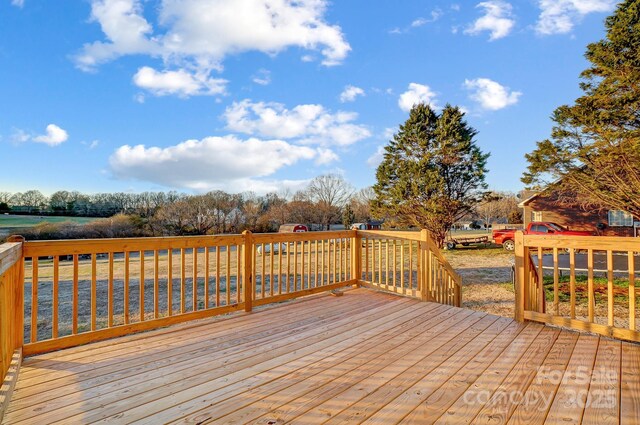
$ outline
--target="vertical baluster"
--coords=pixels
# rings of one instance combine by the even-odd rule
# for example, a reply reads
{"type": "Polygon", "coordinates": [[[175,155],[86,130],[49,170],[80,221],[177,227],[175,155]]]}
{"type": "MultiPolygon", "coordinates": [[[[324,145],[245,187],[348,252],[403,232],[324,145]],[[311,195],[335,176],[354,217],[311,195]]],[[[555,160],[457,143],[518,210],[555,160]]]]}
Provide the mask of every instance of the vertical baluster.
{"type": "Polygon", "coordinates": [[[293,285],[294,291],[297,291],[298,279],[298,274],[297,276],[298,270],[298,241],[294,241],[293,243],[294,249],[294,260],[293,281],[293,285]]]}
{"type": "Polygon", "coordinates": [[[387,290],[389,290],[389,240],[385,238],[384,244],[385,264],[385,285],[387,290]]]}
{"type": "Polygon", "coordinates": [[[343,271],[344,251],[344,239],[340,237],[339,241],[338,256],[338,265],[339,263],[338,272],[338,277],[337,281],[343,281],[343,276],[342,278],[343,271]]]}
{"type": "Polygon", "coordinates": [[[154,272],[153,303],[153,308],[154,312],[153,313],[155,319],[159,318],[159,312],[160,314],[159,307],[159,255],[158,250],[154,250],[154,272]]]}
{"type": "Polygon", "coordinates": [[[319,270],[319,259],[318,244],[318,240],[314,240],[314,254],[315,258],[314,267],[314,275],[313,288],[317,287],[318,276],[319,270]]]}
{"type": "Polygon", "coordinates": [[[614,280],[613,271],[613,254],[612,250],[607,250],[607,271],[608,287],[607,291],[608,301],[608,310],[607,308],[608,324],[610,326],[614,326],[614,291],[613,278],[614,280]]]}
{"type": "Polygon", "coordinates": [[[286,291],[287,293],[291,292],[290,280],[291,262],[291,254],[290,250],[292,245],[288,242],[286,242],[285,245],[287,249],[286,250],[286,272],[285,283],[286,291]]]}
{"type": "Polygon", "coordinates": [[[192,311],[198,311],[198,247],[193,247],[192,250],[192,311]]]}
{"type": "MultiPolygon", "coordinates": [[[[331,282],[332,265],[331,262],[332,247],[334,246],[331,240],[327,240],[327,246],[326,251],[327,249],[326,255],[327,253],[326,274],[326,284],[330,284],[331,282]]],[[[324,282],[323,280],[323,284],[325,284],[324,282]]]]}
{"type": "Polygon", "coordinates": [[[38,257],[34,256],[32,259],[32,272],[31,295],[31,332],[30,338],[31,342],[36,342],[38,339],[37,331],[38,313],[38,292],[39,270],[39,264],[38,257]]]}
{"type": "Polygon", "coordinates": [[[307,289],[310,289],[311,287],[312,264],[312,258],[311,253],[312,249],[311,246],[312,242],[308,240],[307,245],[308,250],[307,253],[307,261],[308,265],[307,274],[307,289]]]}
{"type": "Polygon", "coordinates": [[[336,239],[336,241],[334,251],[334,283],[338,282],[342,279],[340,277],[341,259],[342,239],[336,239]]]}
{"type": "Polygon", "coordinates": [[[379,239],[378,242],[378,281],[379,285],[383,285],[382,264],[382,239],[379,239]]]}
{"type": "MultiPolygon", "coordinates": [[[[129,295],[130,273],[130,254],[127,250],[124,255],[124,272],[123,295],[123,305],[124,325],[129,324],[129,295]]],[[[74,301],[74,305],[78,305],[74,301]]],[[[77,318],[77,314],[73,316],[77,318]]]]}
{"type": "Polygon", "coordinates": [[[108,255],[108,313],[108,327],[113,327],[114,303],[114,257],[115,253],[111,251],[108,255]]]}
{"type": "Polygon", "coordinates": [[[209,300],[210,292],[209,288],[210,282],[210,246],[205,246],[204,257],[205,262],[204,266],[205,270],[204,283],[204,309],[209,309],[209,300]]]}
{"type": "Polygon", "coordinates": [[[269,289],[269,293],[271,297],[274,295],[274,258],[273,243],[271,243],[270,246],[270,274],[269,289]]]}
{"type": "Polygon", "coordinates": [[[216,246],[215,248],[216,252],[216,282],[215,286],[216,294],[216,307],[220,307],[220,295],[221,287],[220,283],[221,267],[221,259],[220,246],[216,246]]]}
{"type": "Polygon", "coordinates": [[[409,288],[413,289],[413,241],[409,239],[409,253],[408,251],[409,258],[409,262],[408,269],[409,273],[408,278],[408,284],[409,288]]]}
{"type": "Polygon", "coordinates": [[[139,289],[139,311],[140,321],[145,321],[145,251],[141,249],[140,254],[140,266],[139,289]]]}
{"type": "Polygon", "coordinates": [[[589,248],[587,252],[588,283],[587,293],[588,301],[588,318],[589,322],[594,322],[595,308],[594,280],[594,266],[593,249],[589,248]]]}
{"type": "Polygon", "coordinates": [[[58,329],[59,297],[59,256],[55,254],[53,261],[53,276],[52,299],[52,338],[58,338],[58,329]]]}
{"type": "Polygon", "coordinates": [[[405,285],[404,273],[405,269],[404,264],[404,255],[405,243],[404,239],[400,241],[400,287],[402,287],[402,293],[406,295],[407,291],[405,285]]]}
{"type": "Polygon", "coordinates": [[[226,304],[227,306],[231,304],[231,260],[230,245],[226,245],[226,304]]]}
{"type": "Polygon", "coordinates": [[[558,252],[558,247],[553,248],[553,276],[554,282],[553,286],[554,296],[554,302],[553,300],[554,306],[555,314],[559,316],[559,273],[558,252]]]}
{"type": "Polygon", "coordinates": [[[91,256],[91,300],[90,315],[91,313],[90,322],[90,326],[92,331],[96,331],[97,313],[97,253],[92,253],[91,256]]]}
{"type": "Polygon", "coordinates": [[[571,247],[569,252],[570,256],[570,315],[571,319],[575,319],[576,290],[575,269],[575,249],[571,247]]]}
{"type": "Polygon", "coordinates": [[[265,284],[265,267],[266,245],[263,243],[261,246],[262,249],[261,254],[261,294],[262,298],[265,298],[265,289],[266,291],[265,284]]]}
{"type": "Polygon", "coordinates": [[[300,242],[301,246],[301,270],[300,277],[301,281],[300,285],[300,289],[303,290],[305,289],[305,273],[306,275],[305,268],[306,266],[305,261],[306,245],[304,240],[300,242]]]}
{"type": "Polygon", "coordinates": [[[636,302],[635,279],[635,260],[633,251],[629,251],[627,254],[628,256],[628,275],[629,285],[628,289],[629,305],[629,329],[633,331],[636,329],[636,316],[635,312],[636,308],[636,302]]]}
{"type": "Polygon", "coordinates": [[[180,269],[181,267],[180,274],[180,314],[185,313],[186,307],[186,256],[185,249],[181,247],[180,252],[180,269]]]}
{"type": "MultiPolygon", "coordinates": [[[[277,278],[278,286],[278,295],[282,294],[282,262],[283,255],[287,255],[283,252],[283,244],[279,244],[278,247],[278,274],[277,278]]],[[[276,252],[272,251],[272,255],[276,254],[274,253],[276,252]]]]}
{"type": "MultiPolygon", "coordinates": [[[[369,241],[368,237],[363,238],[364,246],[364,253],[365,257],[364,261],[365,265],[364,269],[365,275],[364,280],[367,281],[371,281],[369,273],[370,272],[369,255],[369,241]]],[[[359,240],[355,238],[354,243],[363,243],[358,241],[359,240]]],[[[356,279],[358,278],[357,276],[356,279]]]]}
{"type": "Polygon", "coordinates": [[[320,286],[324,286],[325,279],[324,279],[325,259],[325,242],[323,239],[321,242],[321,261],[320,282],[320,286]]]}
{"type": "Polygon", "coordinates": [[[169,248],[167,252],[167,310],[168,316],[173,316],[173,254],[173,249],[169,248]]]}
{"type": "Polygon", "coordinates": [[[241,272],[242,254],[241,245],[237,245],[236,248],[236,302],[240,304],[241,300],[242,292],[240,287],[241,277],[241,272]]]}
{"type": "Polygon", "coordinates": [[[545,291],[543,277],[543,252],[541,247],[538,247],[538,267],[537,271],[538,289],[538,312],[542,313],[545,312],[545,291]]]}
{"type": "Polygon", "coordinates": [[[371,267],[372,269],[371,282],[377,283],[376,276],[376,263],[377,265],[376,258],[376,239],[372,239],[371,244],[371,252],[372,262],[371,267]]]}
{"type": "Polygon", "coordinates": [[[393,272],[393,279],[392,283],[394,287],[394,290],[398,291],[397,282],[397,241],[395,238],[393,241],[393,250],[392,248],[393,256],[392,262],[393,266],[392,265],[393,272]]]}
{"type": "MultiPolygon", "coordinates": [[[[258,270],[257,272],[258,265],[256,256],[257,254],[256,249],[257,251],[257,245],[253,242],[253,238],[251,238],[252,243],[251,244],[251,251],[252,265],[251,270],[252,298],[253,299],[249,301],[252,302],[257,298],[257,291],[258,293],[257,284],[257,278],[258,270]]],[[[262,287],[261,291],[264,291],[263,286],[265,282],[261,281],[261,287],[262,287]]]]}

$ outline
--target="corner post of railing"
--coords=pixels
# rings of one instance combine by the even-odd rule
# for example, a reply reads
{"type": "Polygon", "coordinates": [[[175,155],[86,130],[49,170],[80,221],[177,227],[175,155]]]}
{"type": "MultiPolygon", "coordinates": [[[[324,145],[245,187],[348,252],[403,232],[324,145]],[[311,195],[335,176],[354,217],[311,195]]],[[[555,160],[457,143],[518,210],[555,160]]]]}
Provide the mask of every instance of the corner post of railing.
{"type": "Polygon", "coordinates": [[[418,262],[420,269],[418,274],[419,276],[419,280],[423,301],[428,301],[431,299],[430,292],[431,266],[428,243],[429,239],[429,233],[426,229],[422,229],[420,233],[420,245],[419,254],[420,258],[418,262]]]}
{"type": "Polygon", "coordinates": [[[355,284],[359,286],[359,283],[362,279],[362,238],[359,234],[357,230],[353,230],[353,235],[351,239],[351,279],[355,280],[355,284]]]}
{"type": "Polygon", "coordinates": [[[253,249],[254,251],[252,232],[246,229],[243,233],[244,238],[243,245],[243,252],[244,256],[242,277],[243,277],[244,300],[245,312],[252,312],[252,303],[254,294],[253,285],[254,284],[253,279],[253,249]]]}
{"type": "Polygon", "coordinates": [[[16,348],[22,347],[24,343],[24,250],[25,237],[18,235],[8,237],[7,242],[17,243],[21,243],[20,256],[18,262],[18,272],[14,287],[14,304],[15,308],[13,314],[13,318],[15,326],[14,343],[16,348]]]}
{"type": "Polygon", "coordinates": [[[528,250],[524,244],[524,233],[518,230],[515,234],[515,279],[514,285],[515,295],[515,320],[519,322],[524,322],[525,300],[526,289],[530,283],[527,280],[529,276],[527,264],[529,257],[528,250]]]}

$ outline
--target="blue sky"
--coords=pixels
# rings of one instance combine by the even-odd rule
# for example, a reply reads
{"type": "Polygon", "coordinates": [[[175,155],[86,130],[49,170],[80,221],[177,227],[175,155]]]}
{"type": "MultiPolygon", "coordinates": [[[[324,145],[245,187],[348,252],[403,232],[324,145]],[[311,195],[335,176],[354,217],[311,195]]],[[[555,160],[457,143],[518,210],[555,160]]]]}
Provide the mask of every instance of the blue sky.
{"type": "Polygon", "coordinates": [[[465,108],[468,122],[479,131],[476,142],[491,155],[487,182],[493,190],[521,190],[519,179],[526,166],[524,155],[550,133],[552,110],[580,96],[578,75],[587,65],[583,55],[587,44],[603,37],[603,19],[615,8],[615,0],[430,1],[218,0],[0,0],[0,192],[38,189],[47,194],[62,189],[87,192],[179,190],[193,193],[216,189],[232,192],[251,190],[260,193],[287,188],[295,190],[317,175],[337,171],[358,188],[373,184],[380,149],[408,115],[407,109],[415,102],[426,101],[439,108],[448,102],[465,108]]]}

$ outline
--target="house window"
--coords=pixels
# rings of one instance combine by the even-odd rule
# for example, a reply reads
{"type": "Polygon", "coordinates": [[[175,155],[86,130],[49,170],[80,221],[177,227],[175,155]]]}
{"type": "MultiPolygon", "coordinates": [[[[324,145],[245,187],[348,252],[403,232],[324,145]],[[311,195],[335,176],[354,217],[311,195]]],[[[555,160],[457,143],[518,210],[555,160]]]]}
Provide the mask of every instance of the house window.
{"type": "Polygon", "coordinates": [[[610,210],[608,213],[608,218],[609,226],[614,227],[629,227],[633,226],[633,216],[625,211],[619,210],[610,210]]]}
{"type": "Polygon", "coordinates": [[[530,220],[534,222],[538,222],[542,221],[542,211],[532,211],[532,220],[530,220]]]}

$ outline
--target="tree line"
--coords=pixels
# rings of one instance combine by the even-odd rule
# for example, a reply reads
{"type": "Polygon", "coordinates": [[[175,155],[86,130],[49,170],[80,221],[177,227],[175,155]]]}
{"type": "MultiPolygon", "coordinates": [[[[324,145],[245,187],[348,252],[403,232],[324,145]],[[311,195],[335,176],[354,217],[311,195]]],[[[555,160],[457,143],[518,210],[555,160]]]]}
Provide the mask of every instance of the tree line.
{"type": "Polygon", "coordinates": [[[308,225],[316,230],[329,229],[332,224],[342,224],[348,227],[355,222],[365,222],[371,219],[370,203],[373,195],[371,188],[356,190],[340,175],[328,174],[313,178],[305,189],[293,193],[285,192],[260,195],[249,192],[233,194],[222,191],[212,191],[204,194],[192,195],[177,192],[103,193],[89,195],[74,191],[58,191],[47,197],[35,189],[20,193],[0,192],[0,211],[36,214],[48,213],[58,215],[98,217],[105,217],[94,222],[82,225],[70,222],[62,223],[44,223],[33,228],[19,230],[29,239],[89,238],[102,237],[193,235],[239,233],[246,229],[255,232],[276,232],[280,225],[287,223],[300,223],[308,225]]]}

